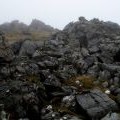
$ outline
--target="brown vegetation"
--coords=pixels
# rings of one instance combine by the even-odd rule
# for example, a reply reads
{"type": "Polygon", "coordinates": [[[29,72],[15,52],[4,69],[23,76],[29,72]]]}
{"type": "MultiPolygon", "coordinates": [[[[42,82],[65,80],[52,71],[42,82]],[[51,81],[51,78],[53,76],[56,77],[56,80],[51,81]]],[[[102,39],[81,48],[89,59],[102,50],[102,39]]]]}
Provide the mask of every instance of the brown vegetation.
{"type": "Polygon", "coordinates": [[[6,33],[6,40],[12,42],[20,40],[29,39],[37,41],[38,40],[48,40],[48,38],[53,34],[50,32],[42,31],[44,32],[32,32],[28,34],[25,34],[18,32],[6,33]]]}

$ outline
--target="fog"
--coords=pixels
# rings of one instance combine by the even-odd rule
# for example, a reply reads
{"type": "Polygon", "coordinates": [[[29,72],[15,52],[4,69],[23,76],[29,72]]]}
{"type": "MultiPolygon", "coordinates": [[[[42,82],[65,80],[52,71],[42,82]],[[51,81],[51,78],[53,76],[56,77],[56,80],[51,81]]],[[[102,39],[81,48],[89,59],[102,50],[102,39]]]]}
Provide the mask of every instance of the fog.
{"type": "Polygon", "coordinates": [[[112,21],[120,24],[120,13],[119,15],[120,7],[120,0],[0,0],[0,6],[1,4],[0,11],[0,24],[4,23],[5,22],[9,22],[16,19],[28,24],[32,21],[31,20],[35,18],[40,20],[56,28],[62,29],[65,25],[72,21],[74,21],[78,19],[78,17],[83,16],[87,18],[87,19],[98,18],[101,20],[108,21],[112,21]]]}

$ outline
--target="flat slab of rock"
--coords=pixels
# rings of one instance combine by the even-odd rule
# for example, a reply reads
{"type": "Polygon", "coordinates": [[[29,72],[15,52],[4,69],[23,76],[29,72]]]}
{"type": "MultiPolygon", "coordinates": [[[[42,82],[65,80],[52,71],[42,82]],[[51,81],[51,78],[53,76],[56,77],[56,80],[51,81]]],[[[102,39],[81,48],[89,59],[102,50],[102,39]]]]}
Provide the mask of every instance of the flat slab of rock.
{"type": "Polygon", "coordinates": [[[91,92],[81,94],[76,96],[76,99],[80,107],[81,108],[86,112],[89,117],[93,119],[97,119],[101,118],[108,113],[108,112],[113,111],[118,109],[117,104],[110,98],[105,94],[100,91],[101,90],[96,90],[96,89],[94,90],[89,91],[91,92]]]}

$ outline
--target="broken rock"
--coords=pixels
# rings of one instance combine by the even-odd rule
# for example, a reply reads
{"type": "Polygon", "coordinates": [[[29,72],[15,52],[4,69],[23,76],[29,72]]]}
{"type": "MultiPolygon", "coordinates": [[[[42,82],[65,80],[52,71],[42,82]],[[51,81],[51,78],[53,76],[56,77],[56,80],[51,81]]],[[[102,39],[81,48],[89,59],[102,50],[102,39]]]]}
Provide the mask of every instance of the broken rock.
{"type": "Polygon", "coordinates": [[[112,111],[117,110],[117,104],[105,94],[103,93],[99,90],[95,90],[97,89],[93,90],[89,91],[91,92],[80,94],[82,95],[77,95],[76,98],[77,101],[79,106],[85,111],[90,118],[95,119],[99,119],[101,118],[109,112],[112,111]]]}

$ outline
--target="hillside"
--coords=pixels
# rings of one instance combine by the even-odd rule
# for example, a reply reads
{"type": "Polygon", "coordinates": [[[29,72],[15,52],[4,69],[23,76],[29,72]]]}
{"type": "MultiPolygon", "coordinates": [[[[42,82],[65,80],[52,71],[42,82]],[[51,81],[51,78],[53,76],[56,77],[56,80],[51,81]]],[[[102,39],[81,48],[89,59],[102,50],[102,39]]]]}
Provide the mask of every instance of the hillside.
{"type": "Polygon", "coordinates": [[[22,39],[22,40],[27,38],[37,40],[46,40],[50,37],[53,32],[54,34],[55,29],[52,27],[48,25],[47,25],[41,21],[36,19],[33,19],[31,23],[29,24],[31,25],[27,25],[23,23],[18,21],[19,20],[15,20],[9,23],[5,23],[1,25],[0,26],[0,30],[4,32],[6,35],[6,39],[9,41],[17,41],[22,39]]]}
{"type": "MultiPolygon", "coordinates": [[[[120,27],[118,24],[111,22],[107,22],[101,21],[97,19],[87,20],[83,17],[80,17],[78,21],[69,23],[63,30],[56,33],[49,39],[43,44],[39,41],[30,40],[18,41],[10,45],[4,41],[4,35],[0,32],[0,41],[1,39],[0,48],[0,109],[1,115],[7,114],[10,120],[120,120],[120,27]]],[[[3,117],[6,119],[6,116],[3,117]]]]}

